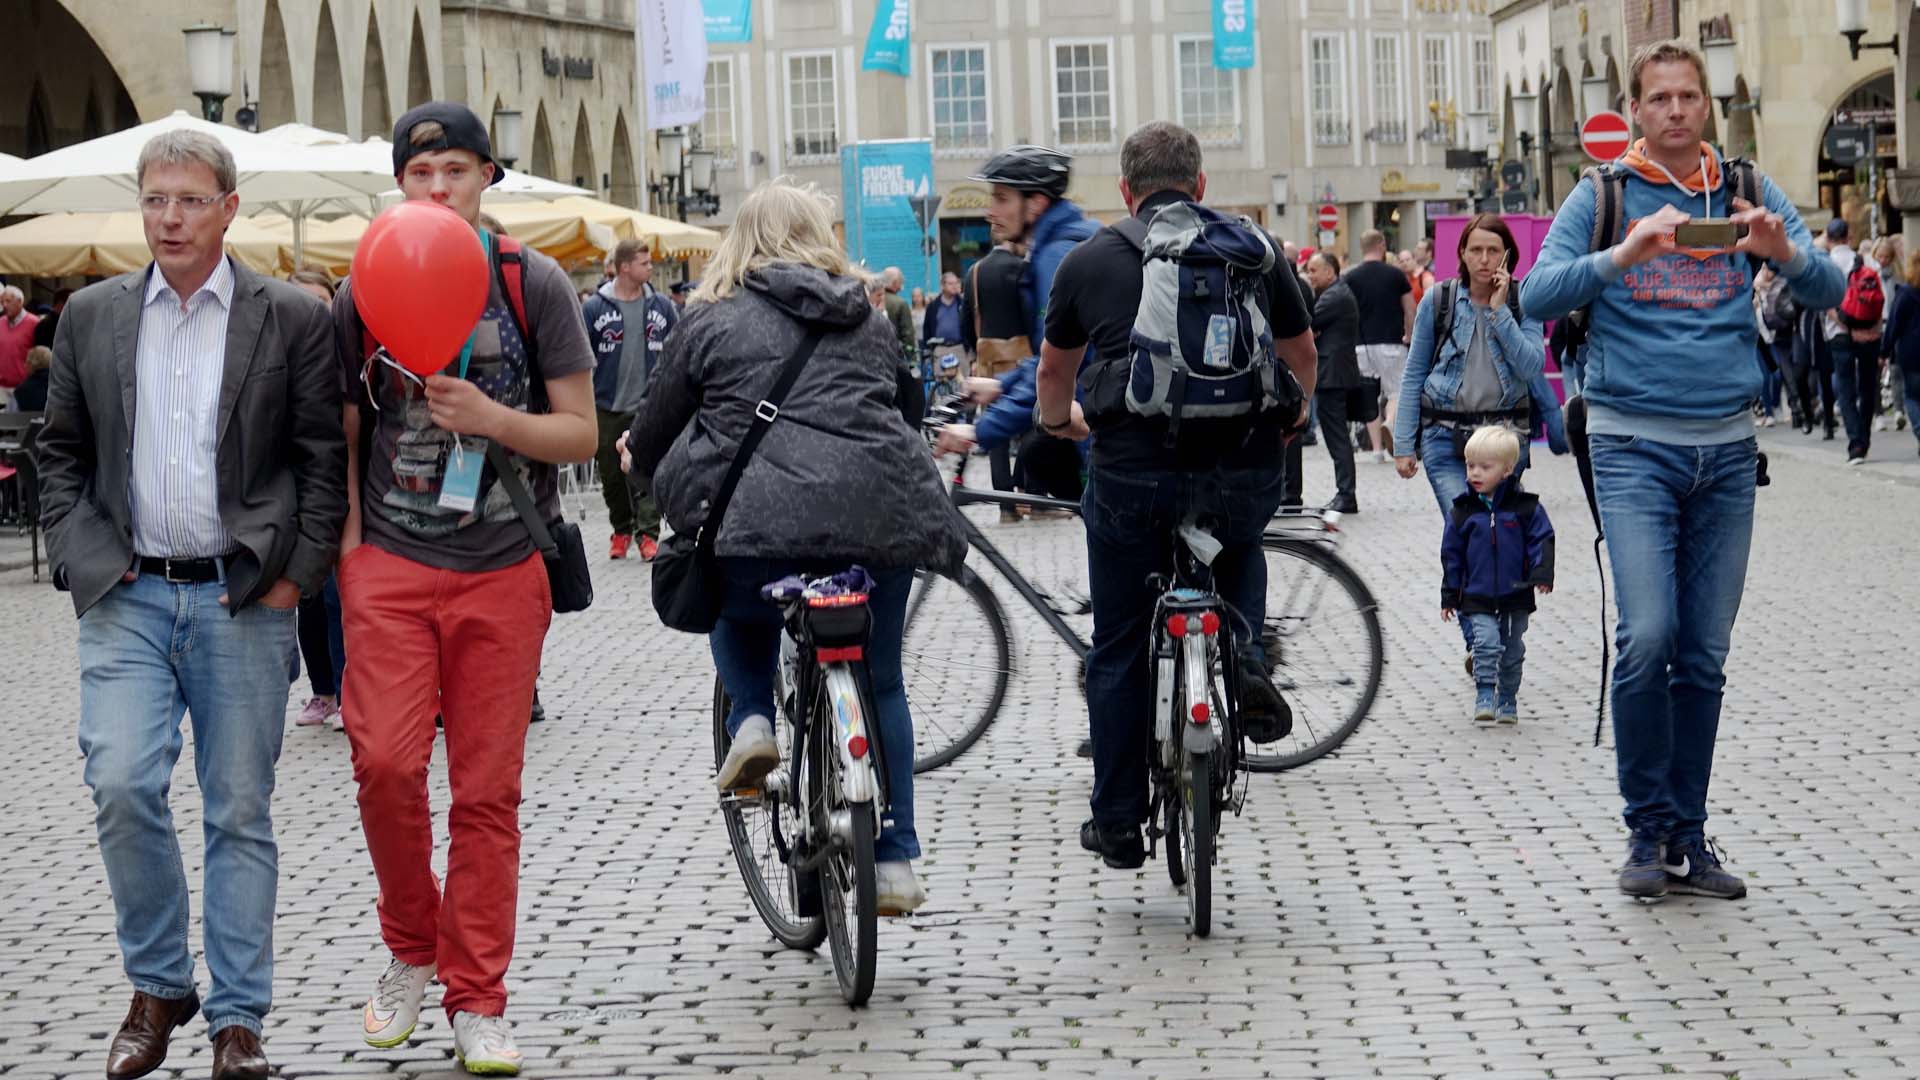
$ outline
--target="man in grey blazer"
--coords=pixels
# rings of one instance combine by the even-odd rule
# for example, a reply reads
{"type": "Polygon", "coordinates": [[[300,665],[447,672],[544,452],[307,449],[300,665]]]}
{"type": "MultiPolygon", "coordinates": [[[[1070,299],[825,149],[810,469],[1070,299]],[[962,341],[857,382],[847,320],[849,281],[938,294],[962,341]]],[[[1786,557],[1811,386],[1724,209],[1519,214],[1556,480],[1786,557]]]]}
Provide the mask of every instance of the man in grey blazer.
{"type": "Polygon", "coordinates": [[[205,1009],[214,1044],[214,1080],[268,1076],[259,1034],[271,1000],[277,859],[269,808],[286,707],[297,600],[320,585],[335,557],[346,508],[346,455],[328,309],[299,289],[254,274],[224,256],[223,237],[238,208],[235,161],[217,139],[174,131],[151,139],[138,160],[139,201],[153,264],[74,294],[55,334],[45,430],[40,439],[43,521],[56,585],[71,593],[77,614],[81,685],[79,732],[125,971],[136,993],[108,1052],[109,1080],[141,1076],[163,1063],[170,1035],[200,1009],[188,936],[188,887],[168,804],[169,780],[182,748],[182,714],[191,715],[205,836],[204,949],[210,980],[205,1009]]]}

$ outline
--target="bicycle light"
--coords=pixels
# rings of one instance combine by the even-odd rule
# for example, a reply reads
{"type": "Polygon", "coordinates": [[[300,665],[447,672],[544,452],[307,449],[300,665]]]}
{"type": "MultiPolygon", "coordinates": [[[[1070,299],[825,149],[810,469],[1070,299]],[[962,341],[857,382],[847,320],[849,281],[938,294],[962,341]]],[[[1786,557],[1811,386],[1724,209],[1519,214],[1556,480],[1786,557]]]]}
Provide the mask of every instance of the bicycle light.
{"type": "Polygon", "coordinates": [[[868,741],[864,736],[856,735],[848,741],[847,748],[850,755],[855,759],[865,758],[868,748],[868,741]]]}
{"type": "Polygon", "coordinates": [[[1188,630],[1188,623],[1187,616],[1183,614],[1174,614],[1169,616],[1166,625],[1169,635],[1176,639],[1184,638],[1188,630]]]}
{"type": "Polygon", "coordinates": [[[1201,632],[1207,636],[1213,636],[1217,634],[1220,626],[1220,618],[1216,612],[1209,611],[1200,616],[1201,632]]]}
{"type": "Polygon", "coordinates": [[[1196,725],[1206,725],[1210,718],[1210,707],[1208,702],[1195,702],[1190,710],[1192,722],[1196,725]]]}

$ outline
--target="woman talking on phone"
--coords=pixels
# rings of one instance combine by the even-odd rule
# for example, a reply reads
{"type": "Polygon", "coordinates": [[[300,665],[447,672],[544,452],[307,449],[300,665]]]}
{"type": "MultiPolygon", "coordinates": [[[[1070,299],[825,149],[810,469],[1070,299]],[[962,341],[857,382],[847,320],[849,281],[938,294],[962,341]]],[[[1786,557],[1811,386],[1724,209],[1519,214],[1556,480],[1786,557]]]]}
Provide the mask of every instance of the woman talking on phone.
{"type": "Polygon", "coordinates": [[[1522,441],[1521,469],[1525,467],[1529,422],[1529,383],[1543,371],[1545,353],[1540,323],[1525,318],[1517,302],[1517,284],[1512,278],[1519,256],[1511,231],[1498,215],[1482,213],[1472,218],[1460,236],[1458,281],[1447,281],[1426,292],[1418,308],[1406,367],[1400,388],[1392,443],[1400,476],[1410,479],[1422,463],[1444,519],[1457,498],[1469,490],[1462,450],[1476,428],[1498,423],[1518,430],[1522,441]]]}

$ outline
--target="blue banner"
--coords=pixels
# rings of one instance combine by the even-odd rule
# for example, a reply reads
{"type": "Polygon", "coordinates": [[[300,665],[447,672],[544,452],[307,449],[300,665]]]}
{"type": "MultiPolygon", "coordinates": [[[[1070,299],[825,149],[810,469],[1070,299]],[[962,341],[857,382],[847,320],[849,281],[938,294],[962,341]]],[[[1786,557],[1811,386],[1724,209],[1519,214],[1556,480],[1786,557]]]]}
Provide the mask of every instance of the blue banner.
{"type": "Polygon", "coordinates": [[[900,267],[905,277],[904,292],[919,287],[930,293],[938,289],[937,245],[931,242],[936,230],[937,197],[933,179],[932,141],[923,140],[888,140],[850,144],[841,148],[842,183],[846,246],[850,259],[876,273],[891,265],[900,267]]]}
{"type": "Polygon", "coordinates": [[[878,0],[874,19],[867,40],[861,70],[876,70],[907,77],[910,73],[911,48],[910,43],[910,0],[878,0]]]}
{"type": "Polygon", "coordinates": [[[1252,68],[1255,59],[1254,0],[1212,0],[1213,62],[1215,67],[1223,70],[1252,68]]]}
{"type": "Polygon", "coordinates": [[[702,0],[706,39],[710,42],[741,43],[751,41],[751,0],[702,0]]]}

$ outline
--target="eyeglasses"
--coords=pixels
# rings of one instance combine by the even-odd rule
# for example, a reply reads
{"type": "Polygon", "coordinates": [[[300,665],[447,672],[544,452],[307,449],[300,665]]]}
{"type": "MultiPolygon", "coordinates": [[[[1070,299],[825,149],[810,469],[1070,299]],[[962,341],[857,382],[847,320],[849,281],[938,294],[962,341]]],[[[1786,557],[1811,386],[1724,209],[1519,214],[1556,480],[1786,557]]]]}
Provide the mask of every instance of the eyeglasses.
{"type": "Polygon", "coordinates": [[[187,195],[173,196],[157,194],[147,194],[139,196],[138,203],[143,213],[152,216],[162,216],[172,204],[178,204],[186,215],[195,216],[206,213],[226,198],[224,193],[213,195],[187,195]]]}

